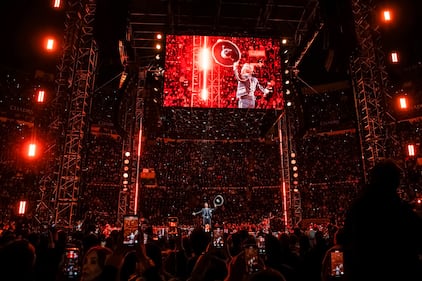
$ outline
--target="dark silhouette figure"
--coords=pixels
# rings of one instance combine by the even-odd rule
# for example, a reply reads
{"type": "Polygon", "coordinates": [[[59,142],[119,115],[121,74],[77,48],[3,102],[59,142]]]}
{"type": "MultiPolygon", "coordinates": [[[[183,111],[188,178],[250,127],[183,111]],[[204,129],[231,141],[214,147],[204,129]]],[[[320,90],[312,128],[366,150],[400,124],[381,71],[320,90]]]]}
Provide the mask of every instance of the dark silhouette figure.
{"type": "Polygon", "coordinates": [[[35,247],[25,239],[17,239],[12,241],[11,241],[0,248],[0,280],[9,281],[30,281],[34,280],[34,273],[36,257],[35,247]]]}
{"type": "Polygon", "coordinates": [[[421,280],[422,272],[422,264],[420,258],[422,251],[422,219],[414,212],[409,204],[401,200],[396,191],[401,181],[401,170],[392,160],[383,160],[376,164],[369,174],[369,183],[362,191],[361,196],[354,201],[350,207],[347,214],[344,227],[344,263],[345,277],[351,281],[357,280],[361,281],[370,280],[421,280]]]}

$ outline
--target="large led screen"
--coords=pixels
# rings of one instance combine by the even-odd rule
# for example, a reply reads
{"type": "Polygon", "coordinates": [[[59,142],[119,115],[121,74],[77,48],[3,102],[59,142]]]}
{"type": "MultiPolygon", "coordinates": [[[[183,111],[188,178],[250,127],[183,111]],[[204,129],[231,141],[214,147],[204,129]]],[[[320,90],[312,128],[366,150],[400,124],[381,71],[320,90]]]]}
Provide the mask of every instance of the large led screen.
{"type": "Polygon", "coordinates": [[[267,38],[209,36],[175,35],[166,35],[166,43],[163,104],[167,107],[233,108],[250,109],[281,109],[283,105],[280,52],[280,39],[267,38]]]}

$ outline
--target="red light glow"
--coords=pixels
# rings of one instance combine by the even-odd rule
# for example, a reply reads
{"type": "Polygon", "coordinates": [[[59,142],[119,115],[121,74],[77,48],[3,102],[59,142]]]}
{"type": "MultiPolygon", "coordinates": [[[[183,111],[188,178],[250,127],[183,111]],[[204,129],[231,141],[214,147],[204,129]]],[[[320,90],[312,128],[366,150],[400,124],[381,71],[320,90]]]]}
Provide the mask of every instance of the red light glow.
{"type": "Polygon", "coordinates": [[[54,48],[54,39],[50,38],[48,40],[47,38],[46,48],[47,50],[52,51],[54,48]]]}
{"type": "Polygon", "coordinates": [[[32,143],[30,145],[29,143],[28,153],[28,157],[35,157],[36,153],[36,144],[32,143]]]}
{"type": "Polygon", "coordinates": [[[406,97],[402,97],[399,99],[400,109],[407,109],[408,105],[407,104],[407,99],[406,97]]]}
{"type": "Polygon", "coordinates": [[[26,201],[20,201],[19,203],[19,207],[18,214],[20,215],[24,215],[26,210],[26,201]]]}
{"type": "Polygon", "coordinates": [[[391,62],[393,63],[397,63],[399,62],[398,53],[396,52],[391,52],[390,56],[391,58],[391,62]]]}
{"type": "Polygon", "coordinates": [[[392,19],[391,11],[389,10],[384,10],[383,13],[383,20],[386,22],[390,22],[392,19]]]}
{"type": "Polygon", "coordinates": [[[407,147],[408,151],[408,156],[415,156],[415,146],[413,144],[409,144],[407,147]]]}
{"type": "Polygon", "coordinates": [[[56,8],[60,8],[61,6],[61,0],[53,0],[53,7],[56,8]]]}
{"type": "Polygon", "coordinates": [[[39,90],[38,93],[37,97],[37,101],[38,103],[42,103],[44,102],[45,92],[44,90],[39,90]]]}

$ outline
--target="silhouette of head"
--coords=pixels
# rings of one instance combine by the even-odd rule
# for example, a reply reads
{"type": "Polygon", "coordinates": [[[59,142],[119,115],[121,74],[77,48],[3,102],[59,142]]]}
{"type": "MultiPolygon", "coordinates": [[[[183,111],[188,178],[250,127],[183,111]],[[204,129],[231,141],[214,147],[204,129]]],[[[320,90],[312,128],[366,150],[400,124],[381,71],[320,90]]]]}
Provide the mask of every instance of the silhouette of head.
{"type": "Polygon", "coordinates": [[[369,182],[372,187],[378,189],[382,189],[386,191],[396,191],[400,183],[401,175],[401,170],[394,161],[388,159],[386,160],[382,160],[377,163],[371,170],[369,174],[369,182]]]}
{"type": "Polygon", "coordinates": [[[0,264],[1,280],[7,281],[16,280],[22,281],[31,280],[33,273],[36,258],[34,246],[26,240],[22,239],[18,239],[11,241],[0,248],[0,264]]]}

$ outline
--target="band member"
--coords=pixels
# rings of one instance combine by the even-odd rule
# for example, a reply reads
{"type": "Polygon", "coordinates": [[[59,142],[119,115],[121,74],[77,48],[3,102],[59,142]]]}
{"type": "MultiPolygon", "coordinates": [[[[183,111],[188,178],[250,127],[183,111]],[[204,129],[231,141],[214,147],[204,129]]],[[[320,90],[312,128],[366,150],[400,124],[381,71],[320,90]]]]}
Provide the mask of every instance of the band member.
{"type": "Polygon", "coordinates": [[[200,214],[202,215],[203,223],[203,225],[204,227],[208,225],[210,228],[211,226],[212,214],[215,209],[216,208],[210,208],[208,204],[205,201],[204,206],[201,210],[197,212],[193,212],[192,215],[195,215],[193,216],[200,214]]]}
{"type": "Polygon", "coordinates": [[[253,76],[253,67],[250,63],[246,63],[242,66],[240,76],[238,70],[238,61],[233,64],[233,69],[236,80],[237,78],[238,84],[236,93],[236,97],[238,100],[238,108],[255,108],[255,102],[256,98],[255,93],[257,87],[263,92],[265,97],[269,92],[269,90],[265,88],[260,84],[258,79],[253,76]]]}

